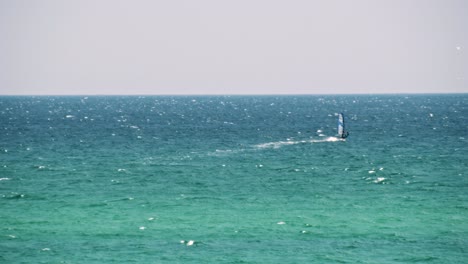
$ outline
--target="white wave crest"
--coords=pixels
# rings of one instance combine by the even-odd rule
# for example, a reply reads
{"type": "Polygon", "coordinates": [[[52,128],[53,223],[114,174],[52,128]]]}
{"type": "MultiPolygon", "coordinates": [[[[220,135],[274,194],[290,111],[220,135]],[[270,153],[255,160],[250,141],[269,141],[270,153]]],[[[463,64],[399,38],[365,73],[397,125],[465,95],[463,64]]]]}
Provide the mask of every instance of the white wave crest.
{"type": "Polygon", "coordinates": [[[299,140],[295,141],[291,140],[285,141],[281,141],[264,143],[255,145],[255,147],[259,149],[270,148],[278,148],[289,145],[301,144],[314,143],[333,142],[337,142],[344,141],[346,140],[336,137],[326,137],[328,138],[320,139],[299,140]]]}

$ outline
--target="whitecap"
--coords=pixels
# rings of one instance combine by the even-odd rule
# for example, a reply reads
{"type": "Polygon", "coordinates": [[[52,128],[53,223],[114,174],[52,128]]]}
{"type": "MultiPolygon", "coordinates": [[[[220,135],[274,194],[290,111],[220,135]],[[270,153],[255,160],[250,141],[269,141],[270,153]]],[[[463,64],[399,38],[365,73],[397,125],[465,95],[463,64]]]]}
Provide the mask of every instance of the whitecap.
{"type": "Polygon", "coordinates": [[[140,226],[139,229],[141,230],[145,230],[147,228],[143,226],[140,226]]]}
{"type": "Polygon", "coordinates": [[[74,116],[72,115],[66,115],[66,118],[74,118],[74,116]]]}
{"type": "MultiPolygon", "coordinates": [[[[345,141],[345,139],[343,139],[335,137],[328,137],[324,139],[317,139],[319,140],[313,139],[307,142],[313,143],[317,143],[330,142],[336,142],[345,141]]],[[[323,136],[325,136],[324,134],[323,136]]]]}
{"type": "Polygon", "coordinates": [[[10,178],[0,178],[0,181],[6,180],[10,180],[10,178]]]}
{"type": "Polygon", "coordinates": [[[329,137],[324,140],[327,142],[332,142],[345,141],[345,139],[334,137],[329,137]]]}
{"type": "Polygon", "coordinates": [[[222,153],[228,152],[232,152],[232,150],[228,149],[224,150],[216,149],[215,152],[222,153]]]}
{"type": "Polygon", "coordinates": [[[283,221],[281,221],[276,224],[281,225],[287,224],[283,221]]]}
{"type": "Polygon", "coordinates": [[[193,240],[191,240],[187,242],[187,246],[191,246],[195,244],[195,241],[193,240]]]}
{"type": "Polygon", "coordinates": [[[378,178],[374,180],[374,183],[379,183],[385,180],[387,178],[382,177],[378,177],[378,178]]]}

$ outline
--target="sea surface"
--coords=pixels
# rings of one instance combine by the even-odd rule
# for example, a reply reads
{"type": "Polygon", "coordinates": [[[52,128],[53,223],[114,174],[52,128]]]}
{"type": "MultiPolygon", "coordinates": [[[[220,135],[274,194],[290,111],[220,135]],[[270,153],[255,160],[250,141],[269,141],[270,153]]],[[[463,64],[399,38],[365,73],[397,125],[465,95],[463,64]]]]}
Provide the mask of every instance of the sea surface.
{"type": "Polygon", "coordinates": [[[142,96],[0,97],[0,263],[381,263],[468,263],[468,94],[440,95],[254,96],[142,96]],[[349,136],[345,141],[336,137],[337,114],[341,111],[345,114],[349,136]]]}

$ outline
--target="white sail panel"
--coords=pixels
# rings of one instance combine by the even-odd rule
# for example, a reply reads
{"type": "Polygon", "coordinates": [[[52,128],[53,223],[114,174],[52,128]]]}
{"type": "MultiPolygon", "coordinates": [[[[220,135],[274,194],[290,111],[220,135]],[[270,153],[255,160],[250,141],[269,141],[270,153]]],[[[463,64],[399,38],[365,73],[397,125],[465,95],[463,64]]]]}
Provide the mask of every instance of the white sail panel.
{"type": "Polygon", "coordinates": [[[338,133],[339,137],[343,137],[344,133],[345,133],[344,128],[344,118],[342,113],[341,112],[338,116],[338,133]]]}

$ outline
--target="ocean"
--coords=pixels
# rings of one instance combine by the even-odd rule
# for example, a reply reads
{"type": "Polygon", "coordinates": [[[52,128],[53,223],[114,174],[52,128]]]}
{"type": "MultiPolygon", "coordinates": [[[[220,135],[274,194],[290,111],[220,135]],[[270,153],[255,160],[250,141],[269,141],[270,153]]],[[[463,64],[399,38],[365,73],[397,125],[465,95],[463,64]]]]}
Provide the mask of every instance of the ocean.
{"type": "Polygon", "coordinates": [[[468,263],[468,94],[437,95],[200,96],[0,96],[0,263],[452,263],[468,263]],[[344,113],[349,137],[343,140],[337,138],[337,114],[344,113]]]}

